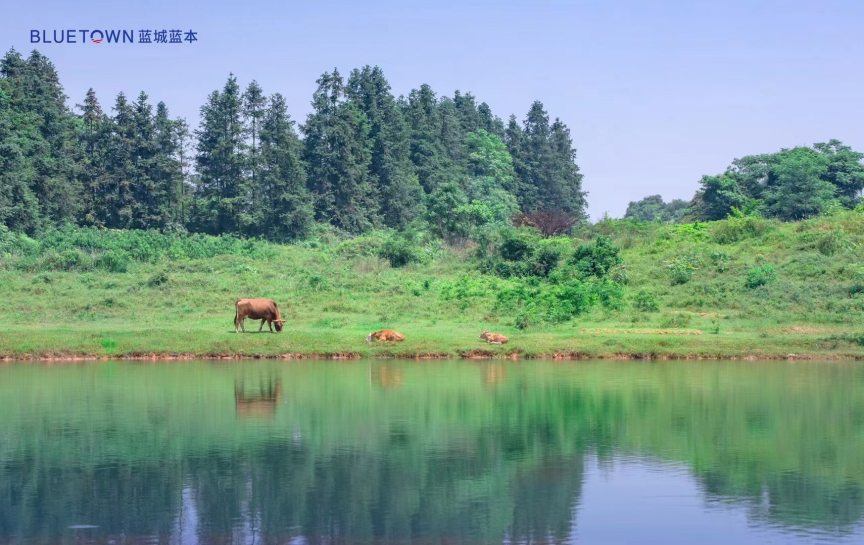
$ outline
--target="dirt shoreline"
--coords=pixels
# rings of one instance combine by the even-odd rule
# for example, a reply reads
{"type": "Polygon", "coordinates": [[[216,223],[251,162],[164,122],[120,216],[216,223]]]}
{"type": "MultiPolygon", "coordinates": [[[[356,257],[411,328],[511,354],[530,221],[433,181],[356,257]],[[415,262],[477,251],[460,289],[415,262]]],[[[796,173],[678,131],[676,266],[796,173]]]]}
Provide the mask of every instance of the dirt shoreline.
{"type": "Polygon", "coordinates": [[[783,360],[802,361],[864,361],[864,354],[769,354],[723,355],[662,353],[647,352],[641,353],[595,353],[566,351],[547,353],[502,353],[479,349],[452,353],[390,353],[363,355],[357,352],[336,352],[264,354],[221,353],[132,353],[116,355],[98,355],[79,353],[56,353],[52,352],[36,354],[7,355],[0,357],[0,362],[73,362],[96,361],[135,361],[244,360],[349,360],[372,359],[435,360],[455,359],[472,360],[546,360],[567,361],[596,359],[601,360],[635,360],[658,361],[674,360],[775,361],[783,360]]]}

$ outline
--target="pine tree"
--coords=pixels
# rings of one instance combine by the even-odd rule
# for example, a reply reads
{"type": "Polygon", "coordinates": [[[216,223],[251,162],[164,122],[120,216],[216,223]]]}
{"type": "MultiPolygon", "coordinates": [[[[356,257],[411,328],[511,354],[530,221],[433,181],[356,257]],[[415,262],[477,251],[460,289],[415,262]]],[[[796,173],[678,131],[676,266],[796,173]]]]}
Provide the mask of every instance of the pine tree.
{"type": "Polygon", "coordinates": [[[262,121],[260,134],[261,170],[258,180],[262,204],[256,224],[259,234],[278,240],[294,240],[301,239],[308,233],[313,221],[312,197],[306,187],[306,172],[302,157],[303,145],[294,128],[295,123],[288,114],[285,100],[278,92],[269,100],[269,106],[262,121]]]}
{"type": "Polygon", "coordinates": [[[38,199],[32,188],[33,178],[32,151],[36,145],[35,137],[38,133],[36,116],[28,111],[22,103],[24,99],[22,79],[26,66],[21,56],[13,49],[8,52],[0,63],[0,223],[12,229],[33,233],[41,226],[43,218],[38,199]]]}
{"type": "Polygon", "coordinates": [[[587,205],[586,194],[582,189],[582,175],[576,162],[576,150],[573,146],[569,128],[562,122],[557,117],[550,128],[551,167],[550,177],[547,184],[546,209],[558,208],[578,219],[583,219],[587,216],[585,212],[587,205]]]}
{"type": "Polygon", "coordinates": [[[77,106],[82,112],[81,120],[83,124],[79,133],[79,140],[81,149],[79,171],[82,188],[81,200],[82,204],[81,221],[88,225],[102,225],[105,217],[105,202],[103,196],[103,187],[107,182],[106,164],[111,134],[111,121],[102,110],[94,91],[91,87],[87,93],[83,105],[77,106]]]}
{"type": "Polygon", "coordinates": [[[380,214],[385,225],[395,228],[402,228],[420,214],[423,191],[413,170],[409,155],[410,151],[409,132],[398,105],[390,90],[390,86],[379,67],[366,66],[361,70],[354,69],[349,78],[346,91],[350,101],[366,116],[370,125],[371,155],[369,171],[370,181],[380,207],[380,214]]]}
{"type": "Polygon", "coordinates": [[[103,203],[104,216],[98,220],[106,226],[112,228],[131,228],[133,221],[135,197],[135,181],[138,175],[135,163],[135,130],[134,107],[128,103],[125,94],[121,92],[117,97],[113,108],[112,129],[106,163],[106,183],[101,186],[101,199],[103,203]]]}
{"type": "Polygon", "coordinates": [[[162,221],[160,227],[165,227],[169,225],[179,226],[183,224],[182,212],[183,184],[181,165],[179,154],[179,140],[178,133],[182,120],[170,120],[168,109],[164,102],[159,101],[154,121],[155,153],[150,176],[157,188],[160,199],[159,204],[162,221]]]}
{"type": "Polygon", "coordinates": [[[35,50],[26,61],[13,48],[0,62],[0,116],[0,136],[4,136],[0,144],[0,183],[0,217],[6,225],[33,233],[47,222],[59,223],[74,220],[80,205],[80,187],[76,175],[76,131],[74,118],[66,105],[66,98],[53,64],[35,50]]]}
{"type": "Polygon", "coordinates": [[[253,208],[258,208],[258,199],[255,193],[257,185],[257,180],[261,167],[259,153],[259,135],[266,112],[267,99],[257,81],[253,80],[248,86],[243,95],[242,115],[246,125],[248,135],[251,139],[251,144],[248,149],[248,164],[247,169],[250,182],[249,186],[252,192],[250,198],[253,208]]]}
{"type": "Polygon", "coordinates": [[[505,142],[512,159],[516,180],[512,189],[523,212],[537,211],[538,195],[538,187],[532,183],[531,167],[528,160],[528,154],[527,139],[522,128],[516,119],[515,115],[511,115],[505,133],[505,142]]]}
{"type": "Polygon", "coordinates": [[[316,218],[352,233],[362,232],[372,226],[377,221],[377,207],[367,181],[369,165],[371,159],[369,133],[370,127],[365,115],[354,105],[346,101],[343,80],[335,68],[333,73],[324,73],[318,81],[318,88],[313,96],[313,110],[302,129],[305,135],[305,159],[308,166],[308,187],[315,195],[316,218]]]}
{"type": "Polygon", "coordinates": [[[535,101],[527,114],[521,134],[517,129],[515,121],[512,117],[507,130],[508,147],[513,157],[515,170],[519,180],[518,196],[523,212],[557,209],[579,218],[585,217],[585,194],[581,188],[582,176],[575,161],[577,151],[573,149],[569,129],[558,119],[550,126],[548,115],[541,102],[535,101]]]}
{"type": "Polygon", "coordinates": [[[503,141],[505,138],[505,128],[502,120],[493,114],[488,104],[484,102],[478,106],[479,128],[486,130],[489,134],[493,134],[500,137],[503,141]]]}
{"type": "Polygon", "coordinates": [[[421,184],[428,195],[441,183],[457,182],[457,177],[453,174],[454,167],[447,151],[442,144],[442,121],[437,100],[435,94],[429,85],[425,84],[418,90],[412,90],[406,102],[402,102],[403,113],[410,129],[410,157],[421,184]]]}
{"type": "Polygon", "coordinates": [[[200,200],[197,204],[195,223],[198,228],[214,234],[225,233],[242,233],[250,221],[248,214],[248,187],[244,178],[245,156],[245,129],[241,121],[242,103],[239,87],[235,77],[231,74],[222,91],[214,91],[201,109],[201,128],[195,132],[198,138],[196,163],[198,175],[198,195],[200,200]]]}

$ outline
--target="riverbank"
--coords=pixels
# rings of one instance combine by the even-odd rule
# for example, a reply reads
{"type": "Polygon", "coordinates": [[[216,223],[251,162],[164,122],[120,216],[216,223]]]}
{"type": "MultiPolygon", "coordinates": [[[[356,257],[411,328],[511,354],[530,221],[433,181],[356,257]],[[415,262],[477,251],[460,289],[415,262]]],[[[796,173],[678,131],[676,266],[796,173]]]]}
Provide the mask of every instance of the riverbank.
{"type": "Polygon", "coordinates": [[[322,237],[294,245],[144,232],[76,231],[34,240],[7,235],[0,242],[0,295],[4,303],[0,359],[91,358],[433,358],[786,359],[861,359],[864,355],[864,264],[860,259],[864,233],[864,213],[858,211],[789,224],[755,218],[737,218],[704,224],[676,225],[610,220],[586,227],[575,236],[539,241],[537,252],[553,247],[560,251],[559,266],[547,277],[503,277],[483,272],[476,244],[453,247],[430,241],[414,248],[418,260],[396,267],[381,255],[388,242],[387,233],[345,240],[322,237]],[[620,250],[620,264],[601,281],[566,280],[576,250],[602,235],[620,250]],[[286,324],[282,334],[258,333],[255,321],[246,321],[247,333],[234,334],[234,301],[242,296],[277,300],[286,324]],[[367,345],[366,335],[379,329],[394,329],[406,335],[404,343],[367,345]],[[478,338],[484,329],[510,337],[508,345],[489,345],[478,338]]]}

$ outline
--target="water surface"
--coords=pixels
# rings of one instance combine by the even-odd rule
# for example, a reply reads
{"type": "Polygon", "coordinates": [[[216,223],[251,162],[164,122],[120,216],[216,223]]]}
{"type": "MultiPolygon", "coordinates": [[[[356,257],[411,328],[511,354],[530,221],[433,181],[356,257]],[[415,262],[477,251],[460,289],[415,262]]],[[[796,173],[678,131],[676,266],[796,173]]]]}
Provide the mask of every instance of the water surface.
{"type": "Polygon", "coordinates": [[[864,543],[864,365],[851,363],[688,362],[251,362],[0,364],[0,543],[160,542],[165,543],[486,543],[490,542],[677,543],[864,543]]]}

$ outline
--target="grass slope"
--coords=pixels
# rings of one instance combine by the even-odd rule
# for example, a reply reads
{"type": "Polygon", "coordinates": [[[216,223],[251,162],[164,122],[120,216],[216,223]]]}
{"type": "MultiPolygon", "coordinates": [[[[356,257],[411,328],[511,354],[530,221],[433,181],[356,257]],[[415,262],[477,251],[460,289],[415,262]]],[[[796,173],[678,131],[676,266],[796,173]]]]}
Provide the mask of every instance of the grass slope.
{"type": "Polygon", "coordinates": [[[315,240],[293,247],[210,237],[87,231],[35,241],[6,232],[0,235],[0,294],[4,302],[4,329],[0,337],[0,357],[170,355],[323,355],[384,356],[492,354],[530,356],[577,353],[586,357],[634,356],[677,357],[864,357],[864,214],[861,210],[795,223],[738,217],[705,224],[669,225],[606,220],[588,228],[572,239],[557,241],[571,250],[602,233],[623,249],[625,306],[616,310],[599,305],[565,323],[537,323],[524,330],[516,329],[514,308],[502,304],[497,294],[527,281],[479,274],[471,248],[425,247],[425,261],[394,269],[375,253],[375,237],[328,243],[315,240]],[[258,333],[254,323],[246,322],[248,334],[233,334],[233,302],[241,296],[276,299],[287,321],[283,334],[258,333]],[[368,346],[363,340],[370,331],[386,328],[400,330],[408,339],[396,345],[368,346]],[[504,346],[487,345],[477,337],[484,328],[506,334],[512,341],[504,346]]]}

